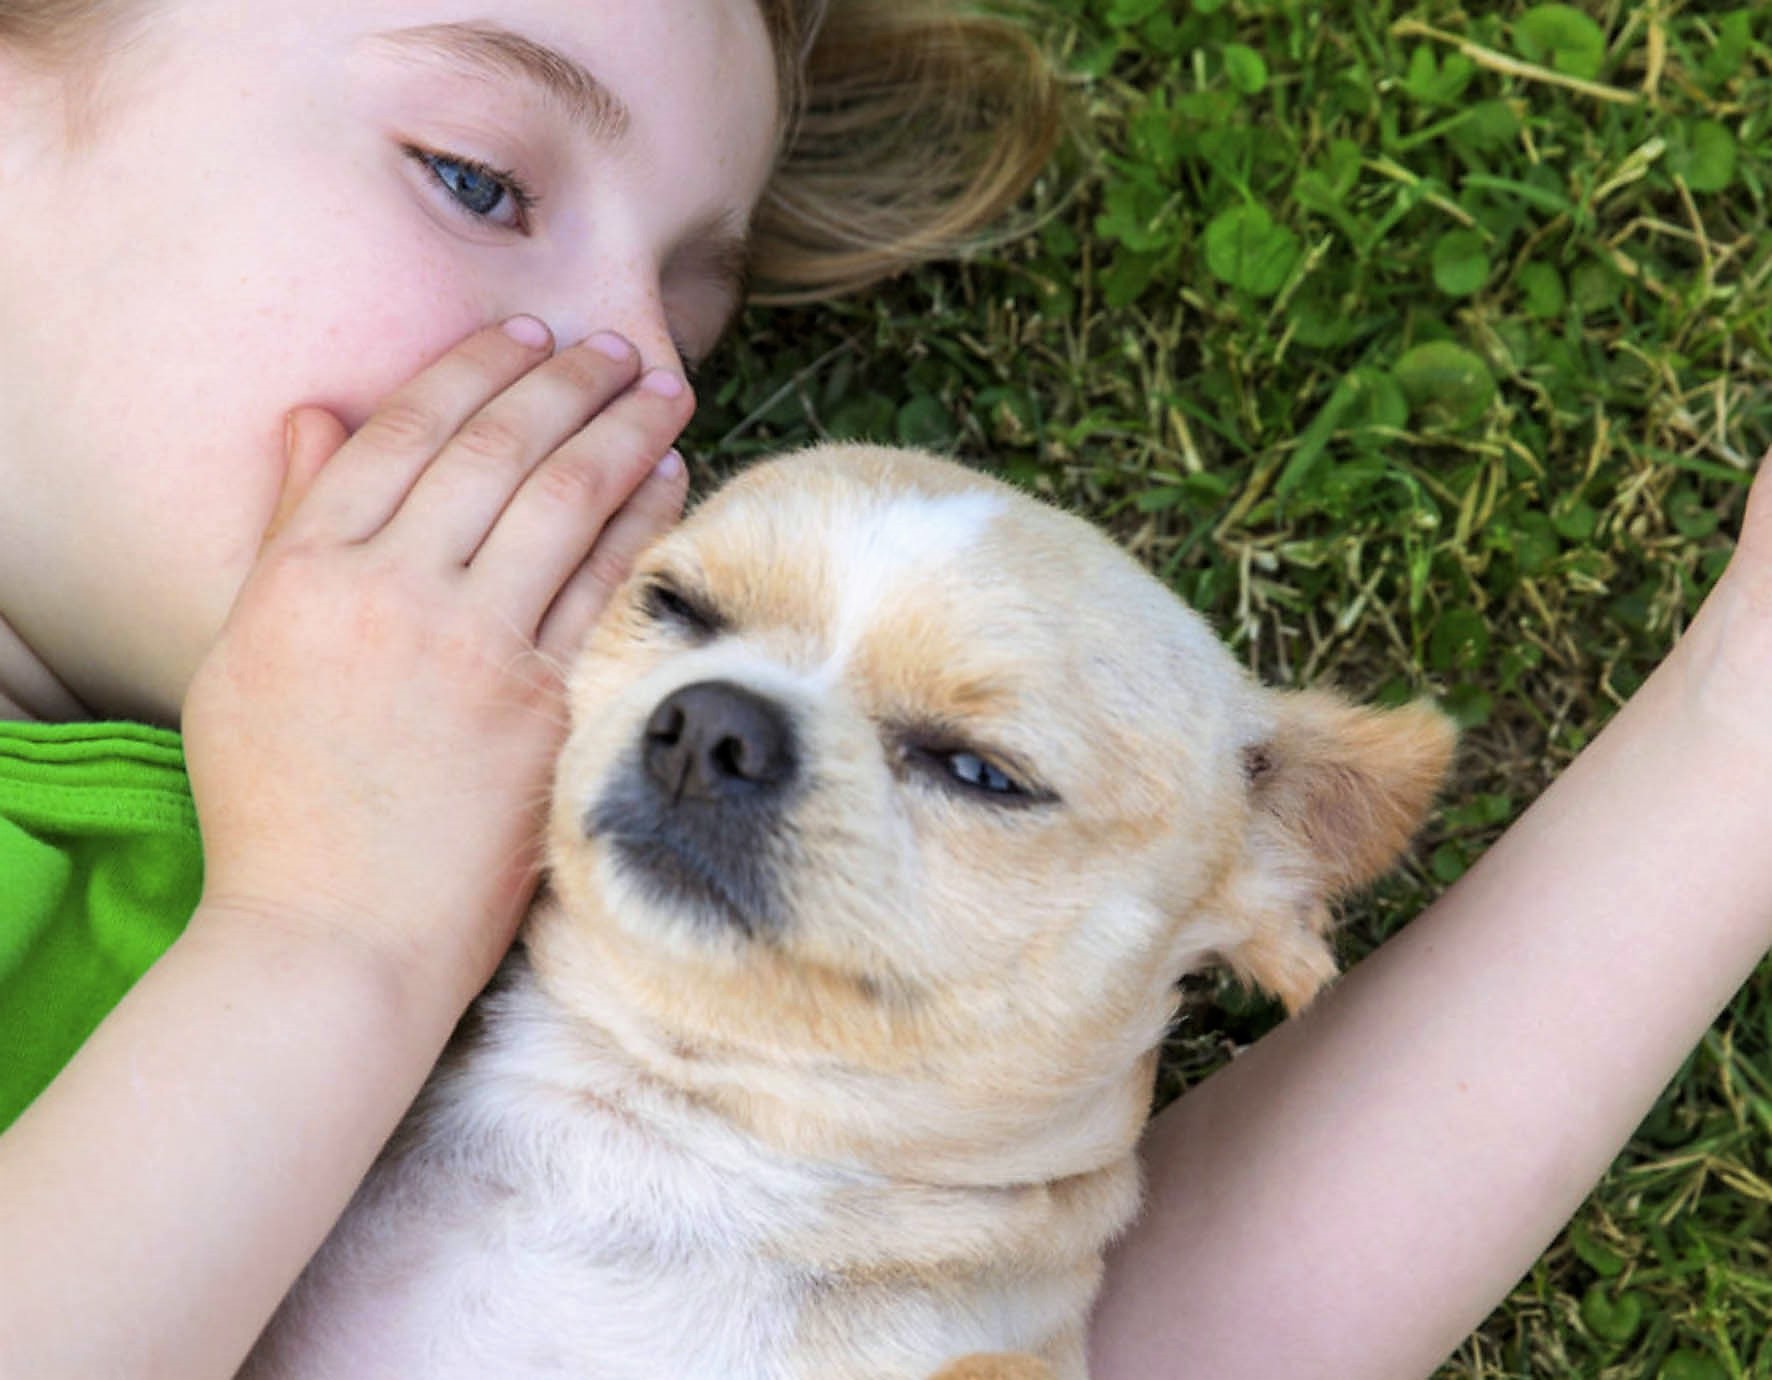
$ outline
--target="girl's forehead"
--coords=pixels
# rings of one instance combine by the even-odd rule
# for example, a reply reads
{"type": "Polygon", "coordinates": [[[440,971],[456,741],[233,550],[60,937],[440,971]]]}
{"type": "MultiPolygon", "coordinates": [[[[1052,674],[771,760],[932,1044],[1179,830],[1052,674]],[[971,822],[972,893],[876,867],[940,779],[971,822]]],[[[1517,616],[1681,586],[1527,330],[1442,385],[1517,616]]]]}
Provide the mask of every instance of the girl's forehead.
{"type": "Polygon", "coordinates": [[[358,32],[358,45],[452,69],[464,76],[522,81],[560,104],[563,110],[596,123],[601,132],[621,133],[636,113],[643,117],[678,108],[741,104],[775,113],[777,63],[770,32],[755,0],[505,0],[492,13],[445,2],[405,3],[342,3],[341,14],[358,32]]]}
{"type": "Polygon", "coordinates": [[[564,115],[602,135],[667,135],[672,125],[692,122],[703,144],[724,150],[738,133],[765,143],[758,159],[772,163],[780,124],[780,68],[769,24],[757,0],[502,0],[495,6],[465,4],[458,0],[311,0],[298,6],[239,6],[235,0],[182,0],[174,6],[134,0],[141,7],[117,33],[126,39],[110,56],[154,67],[178,48],[271,53],[299,59],[339,52],[351,59],[404,63],[468,81],[499,83],[541,98],[564,115]]]}
{"type": "Polygon", "coordinates": [[[756,0],[512,0],[495,13],[459,16],[459,6],[446,3],[348,6],[359,31],[351,43],[354,56],[424,68],[461,81],[509,87],[546,105],[594,144],[639,143],[649,156],[678,156],[687,167],[698,158],[715,163],[728,179],[759,192],[773,162],[781,123],[777,55],[756,0]]]}

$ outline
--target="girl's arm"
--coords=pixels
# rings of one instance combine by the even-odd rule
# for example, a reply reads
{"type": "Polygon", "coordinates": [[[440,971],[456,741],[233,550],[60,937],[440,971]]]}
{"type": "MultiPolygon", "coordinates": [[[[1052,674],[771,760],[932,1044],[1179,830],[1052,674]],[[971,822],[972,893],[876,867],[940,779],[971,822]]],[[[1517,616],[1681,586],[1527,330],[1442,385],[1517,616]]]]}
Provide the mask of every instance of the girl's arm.
{"type": "Polygon", "coordinates": [[[1095,1380],[1148,1380],[1155,1376],[1420,1380],[1497,1304],[1572,1215],[1714,1019],[1772,943],[1772,483],[1757,483],[1734,562],[1676,649],[1592,745],[1456,886],[1319,1000],[1170,1107],[1147,1131],[1148,1208],[1112,1256],[1091,1339],[1095,1380]]]}
{"type": "Polygon", "coordinates": [[[62,1074],[0,1141],[0,1374],[42,1377],[218,1377],[231,1375],[300,1268],[317,1248],[434,1062],[459,1012],[449,997],[455,981],[426,981],[338,936],[268,925],[263,917],[205,905],[179,940],[129,993],[62,1074]]]}
{"type": "Polygon", "coordinates": [[[565,724],[559,672],[639,547],[675,519],[686,482],[680,462],[659,466],[693,406],[686,389],[648,388],[636,357],[563,349],[522,330],[476,334],[400,391],[348,442],[329,414],[304,411],[289,469],[301,501],[285,504],[183,706],[185,750],[205,851],[204,897],[187,930],[0,1143],[0,1374],[35,1377],[229,1377],[334,1220],[427,1074],[457,1017],[499,961],[534,882],[537,827],[565,724]]]}

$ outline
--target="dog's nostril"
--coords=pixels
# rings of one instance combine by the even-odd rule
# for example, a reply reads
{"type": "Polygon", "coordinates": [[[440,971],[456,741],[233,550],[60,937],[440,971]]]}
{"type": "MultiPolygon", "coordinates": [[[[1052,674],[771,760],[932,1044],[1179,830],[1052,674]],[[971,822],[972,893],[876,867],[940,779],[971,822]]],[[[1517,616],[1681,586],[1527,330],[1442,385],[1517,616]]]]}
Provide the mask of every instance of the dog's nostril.
{"type": "Polygon", "coordinates": [[[713,749],[713,761],[724,775],[739,777],[751,777],[755,775],[755,763],[747,764],[745,740],[729,737],[721,740],[713,749]]]}
{"type": "Polygon", "coordinates": [[[646,735],[648,741],[667,745],[674,744],[681,738],[684,725],[684,714],[673,698],[665,701],[656,709],[647,724],[646,735]]]}
{"type": "Polygon", "coordinates": [[[711,681],[684,687],[662,701],[647,721],[643,754],[647,774],[674,799],[731,800],[777,789],[792,778],[797,764],[792,725],[782,705],[730,682],[711,681]]]}

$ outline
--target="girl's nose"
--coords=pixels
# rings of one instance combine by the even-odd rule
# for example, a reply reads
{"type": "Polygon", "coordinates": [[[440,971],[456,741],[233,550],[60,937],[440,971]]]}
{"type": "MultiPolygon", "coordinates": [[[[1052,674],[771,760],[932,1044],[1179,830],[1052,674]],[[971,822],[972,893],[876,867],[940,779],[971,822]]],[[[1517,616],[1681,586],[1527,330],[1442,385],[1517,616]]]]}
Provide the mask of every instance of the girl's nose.
{"type": "Polygon", "coordinates": [[[590,294],[583,302],[542,313],[560,346],[572,345],[599,331],[613,331],[628,340],[639,353],[644,369],[667,368],[681,375],[685,367],[655,287],[626,292],[605,290],[590,294]]]}

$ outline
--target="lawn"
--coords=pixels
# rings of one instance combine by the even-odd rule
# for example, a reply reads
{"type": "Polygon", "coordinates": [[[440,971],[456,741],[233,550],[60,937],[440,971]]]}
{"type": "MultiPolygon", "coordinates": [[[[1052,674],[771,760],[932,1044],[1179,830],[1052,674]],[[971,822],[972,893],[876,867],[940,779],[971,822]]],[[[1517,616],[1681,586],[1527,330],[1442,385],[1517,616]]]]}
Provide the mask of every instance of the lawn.
{"type": "MultiPolygon", "coordinates": [[[[1097,519],[1211,620],[1252,667],[1279,684],[1333,681],[1364,697],[1435,696],[1465,729],[1458,776],[1405,872],[1348,910],[1341,951],[1352,963],[1456,878],[1608,719],[1675,639],[1726,560],[1750,471],[1772,440],[1772,6],[1693,4],[1310,5],[1282,0],[1043,0],[1077,113],[1077,132],[1010,239],[963,264],[930,269],[836,304],[754,311],[701,378],[703,406],[687,446],[707,475],[762,452],[828,435],[902,441],[946,450],[1097,519]]],[[[1772,1377],[1772,970],[1763,969],[1714,1028],[1567,1232],[1439,1374],[1444,1377],[1772,1377]]],[[[1278,1017],[1228,985],[1200,983],[1164,1070],[1165,1097],[1201,1078],[1278,1017]]]]}

